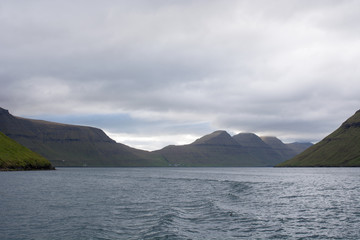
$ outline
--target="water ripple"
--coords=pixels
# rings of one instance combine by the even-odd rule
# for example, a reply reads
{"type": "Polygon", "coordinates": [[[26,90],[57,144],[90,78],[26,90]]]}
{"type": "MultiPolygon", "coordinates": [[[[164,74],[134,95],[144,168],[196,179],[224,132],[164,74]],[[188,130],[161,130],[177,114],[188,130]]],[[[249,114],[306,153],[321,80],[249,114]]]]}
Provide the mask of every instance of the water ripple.
{"type": "Polygon", "coordinates": [[[96,169],[60,169],[55,172],[0,173],[0,194],[1,198],[0,239],[95,239],[228,239],[360,239],[360,205],[358,201],[360,194],[360,169],[295,169],[249,168],[200,168],[168,169],[164,168],[96,169]]]}

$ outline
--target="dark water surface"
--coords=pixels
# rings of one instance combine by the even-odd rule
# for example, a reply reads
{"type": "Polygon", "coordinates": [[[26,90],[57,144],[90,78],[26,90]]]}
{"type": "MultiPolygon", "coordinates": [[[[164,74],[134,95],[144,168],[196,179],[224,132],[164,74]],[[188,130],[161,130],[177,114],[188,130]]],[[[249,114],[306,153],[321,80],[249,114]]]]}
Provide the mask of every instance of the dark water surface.
{"type": "Polygon", "coordinates": [[[105,239],[332,239],[360,239],[360,168],[162,168],[60,168],[56,171],[10,172],[0,172],[0,239],[105,239]]]}

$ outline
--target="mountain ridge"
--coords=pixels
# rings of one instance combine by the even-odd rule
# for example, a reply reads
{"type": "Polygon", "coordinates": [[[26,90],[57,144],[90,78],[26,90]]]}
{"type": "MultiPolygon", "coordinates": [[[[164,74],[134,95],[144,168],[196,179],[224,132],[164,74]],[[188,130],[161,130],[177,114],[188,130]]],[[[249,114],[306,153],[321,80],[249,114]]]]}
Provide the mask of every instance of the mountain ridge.
{"type": "Polygon", "coordinates": [[[194,141],[193,143],[184,145],[171,145],[155,151],[154,152],[160,155],[173,166],[188,166],[192,164],[196,166],[205,166],[207,162],[211,166],[232,166],[236,167],[243,166],[247,167],[264,166],[273,166],[282,162],[294,156],[298,153],[276,137],[271,137],[272,141],[276,141],[278,148],[275,149],[264,141],[254,133],[242,133],[232,136],[224,130],[218,130],[204,136],[194,141]]]}
{"type": "MultiPolygon", "coordinates": [[[[254,134],[249,135],[241,133],[232,137],[227,131],[219,130],[204,136],[187,145],[182,145],[178,146],[172,145],[151,152],[133,148],[121,143],[117,143],[109,137],[100,129],[92,127],[67,124],[17,117],[10,114],[8,110],[0,108],[0,131],[2,131],[9,137],[17,141],[23,145],[47,158],[56,166],[90,166],[97,167],[104,166],[108,167],[141,166],[217,166],[221,167],[232,166],[236,167],[249,166],[273,166],[285,160],[280,150],[275,150],[270,146],[261,140],[261,138],[254,134]]],[[[283,148],[287,151],[292,151],[278,139],[274,137],[279,143],[283,144],[283,148]]]]}

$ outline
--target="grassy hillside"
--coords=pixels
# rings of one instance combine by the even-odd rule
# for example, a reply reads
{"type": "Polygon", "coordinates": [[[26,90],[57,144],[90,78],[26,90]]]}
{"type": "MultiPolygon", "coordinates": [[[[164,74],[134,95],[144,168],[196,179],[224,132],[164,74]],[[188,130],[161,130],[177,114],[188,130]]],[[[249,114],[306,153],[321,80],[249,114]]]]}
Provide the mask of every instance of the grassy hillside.
{"type": "Polygon", "coordinates": [[[347,167],[360,166],[360,111],[358,111],[346,121],[335,131],[319,142],[293,158],[280,164],[277,166],[284,167],[347,167]]]}
{"type": "Polygon", "coordinates": [[[0,170],[27,170],[48,169],[52,169],[51,163],[46,159],[38,154],[21,145],[15,141],[11,139],[1,132],[0,133],[0,170]]]}

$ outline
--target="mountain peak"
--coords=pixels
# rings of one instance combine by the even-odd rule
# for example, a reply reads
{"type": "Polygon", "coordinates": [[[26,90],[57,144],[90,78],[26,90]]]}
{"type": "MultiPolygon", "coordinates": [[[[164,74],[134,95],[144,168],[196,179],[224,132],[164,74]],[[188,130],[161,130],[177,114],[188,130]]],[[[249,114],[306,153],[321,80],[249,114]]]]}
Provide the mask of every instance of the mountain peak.
{"type": "Polygon", "coordinates": [[[191,144],[197,145],[201,145],[199,144],[206,145],[238,145],[238,144],[227,132],[222,130],[219,130],[204,136],[198,139],[194,142],[191,144]]]}
{"type": "Polygon", "coordinates": [[[263,141],[267,144],[273,147],[282,147],[284,144],[281,140],[274,136],[264,136],[260,137],[262,140],[263,141]]]}
{"type": "Polygon", "coordinates": [[[253,147],[257,146],[255,147],[263,146],[261,147],[267,146],[260,137],[253,133],[240,133],[238,134],[233,136],[233,140],[234,138],[239,144],[243,146],[253,147]]]}

